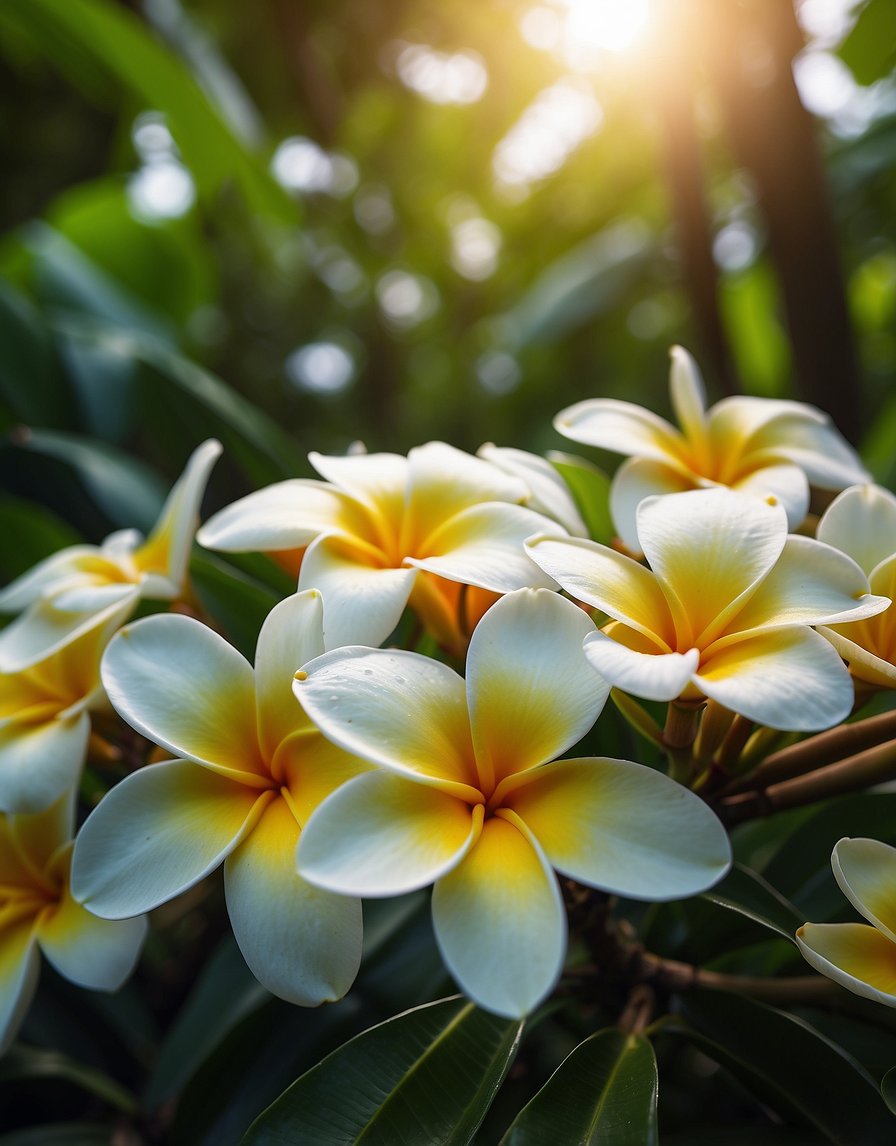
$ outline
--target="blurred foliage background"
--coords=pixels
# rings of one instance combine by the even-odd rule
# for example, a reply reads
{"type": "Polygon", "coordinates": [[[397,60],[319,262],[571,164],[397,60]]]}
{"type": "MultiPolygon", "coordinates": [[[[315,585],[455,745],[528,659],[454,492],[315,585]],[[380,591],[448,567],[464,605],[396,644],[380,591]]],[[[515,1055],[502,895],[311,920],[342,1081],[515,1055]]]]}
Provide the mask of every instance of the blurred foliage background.
{"type": "Polygon", "coordinates": [[[401,451],[433,437],[473,450],[486,439],[538,450],[562,445],[549,422],[560,407],[585,396],[621,396],[666,412],[667,348],[679,341],[699,356],[712,398],[734,390],[813,401],[828,411],[885,483],[894,479],[896,309],[894,7],[886,0],[734,0],[491,0],[487,3],[264,0],[250,6],[219,0],[6,0],[0,8],[0,145],[1,403],[7,436],[0,471],[11,491],[39,499],[94,539],[122,517],[123,475],[137,457],[173,477],[197,440],[203,415],[253,431],[257,457],[232,452],[213,489],[219,500],[286,473],[305,471],[306,450],[342,451],[352,442],[401,451]],[[78,452],[78,435],[101,437],[122,469],[95,510],[80,503],[59,473],[101,483],[78,452]],[[233,391],[264,409],[270,422],[243,409],[233,391]]]}

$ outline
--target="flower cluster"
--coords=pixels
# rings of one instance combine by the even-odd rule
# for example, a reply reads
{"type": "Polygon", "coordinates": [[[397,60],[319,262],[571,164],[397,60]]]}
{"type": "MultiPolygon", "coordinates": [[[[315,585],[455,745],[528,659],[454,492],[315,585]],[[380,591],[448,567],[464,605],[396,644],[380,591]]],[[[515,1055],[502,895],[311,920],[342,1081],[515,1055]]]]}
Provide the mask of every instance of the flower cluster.
{"type": "MultiPolygon", "coordinates": [[[[73,981],[114,990],[134,964],[148,913],[223,866],[226,904],[237,943],[258,981],[280,997],[308,1007],[340,997],[351,987],[361,956],[361,901],[431,886],[435,935],[447,968],[471,999],[498,1014],[521,1017],[550,995],[568,963],[565,892],[576,883],[608,895],[656,901],[695,896],[726,875],[732,856],[723,814],[739,779],[759,765],[769,730],[799,736],[837,726],[873,691],[896,686],[896,623],[889,608],[896,576],[896,497],[869,484],[859,460],[820,411],[795,403],[732,397],[708,410],[693,360],[674,349],[671,397],[681,430],[626,402],[587,400],[557,415],[556,428],[572,440],[629,454],[612,482],[610,504],[620,541],[614,548],[589,537],[582,508],[550,463],[518,450],[486,446],[475,457],[438,441],[398,454],[310,455],[319,478],[297,478],[257,491],[214,514],[197,533],[201,545],[224,552],[262,551],[297,574],[297,591],[273,607],[259,631],[254,667],[198,614],[155,612],[126,625],[140,601],[146,612],[183,599],[198,510],[218,443],[200,445],[147,540],[129,531],[51,556],[0,592],[0,609],[19,614],[0,635],[0,865],[0,1037],[11,1041],[34,989],[38,948],[73,981]],[[70,845],[79,779],[91,740],[91,712],[113,727],[119,717],[149,743],[139,766],[107,790],[70,845]],[[594,726],[611,694],[621,712],[662,749],[667,768],[593,754],[594,726]],[[817,524],[807,518],[810,485],[841,492],[817,524]],[[408,649],[389,644],[405,612],[417,618],[408,649]]],[[[895,862],[860,840],[838,844],[840,884],[890,944],[895,936],[874,880],[895,862]]],[[[896,995],[852,948],[878,942],[806,924],[798,940],[809,961],[845,982],[873,982],[877,998],[896,995]]]]}

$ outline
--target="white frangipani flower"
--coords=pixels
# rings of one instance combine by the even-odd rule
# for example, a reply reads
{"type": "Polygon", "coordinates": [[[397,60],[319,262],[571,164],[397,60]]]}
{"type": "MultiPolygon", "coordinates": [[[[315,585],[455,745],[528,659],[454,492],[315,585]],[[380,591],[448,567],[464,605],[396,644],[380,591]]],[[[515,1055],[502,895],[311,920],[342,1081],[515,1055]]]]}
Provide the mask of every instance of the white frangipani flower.
{"type": "Polygon", "coordinates": [[[134,529],[119,530],[105,539],[101,546],[83,544],[63,549],[42,561],[0,591],[0,612],[24,612],[0,633],[0,671],[13,672],[44,659],[123,606],[133,611],[141,599],[177,600],[183,592],[199,509],[211,469],[223,449],[218,441],[210,438],[193,452],[184,471],[171,490],[156,525],[146,539],[134,529]]]}
{"type": "Polygon", "coordinates": [[[853,702],[852,684],[839,656],[810,626],[871,617],[887,608],[890,599],[869,594],[866,575],[852,559],[832,547],[805,537],[788,535],[785,511],[779,506],[726,489],[692,491],[643,500],[638,510],[638,539],[650,568],[605,546],[584,539],[533,537],[526,546],[534,560],[575,598],[603,611],[614,620],[585,639],[585,651],[591,664],[614,685],[637,696],[658,700],[710,698],[729,709],[772,728],[806,731],[830,727],[847,717],[853,702]]]}
{"type": "Polygon", "coordinates": [[[531,1010],[554,987],[565,959],[566,919],[554,868],[569,878],[622,895],[659,900],[693,895],[720,879],[731,863],[725,829],[699,797],[655,770],[627,761],[602,758],[554,759],[581,739],[599,715],[609,686],[590,669],[582,651],[582,640],[594,627],[583,611],[555,593],[524,589],[506,595],[487,612],[471,636],[465,681],[444,664],[409,652],[351,647],[324,654],[296,674],[295,692],[320,729],[339,746],[377,765],[377,770],[354,779],[321,803],[304,827],[297,854],[299,872],[318,887],[361,896],[392,896],[434,883],[432,906],[436,937],[448,968],[473,1001],[500,1014],[517,1017],[531,1010]]]}
{"type": "Polygon", "coordinates": [[[125,628],[111,642],[103,663],[103,681],[112,704],[133,727],[179,758],[140,768],[111,790],[89,817],[77,838],[72,873],[73,894],[94,913],[112,920],[145,912],[186,890],[223,863],[227,905],[236,938],[247,964],[263,985],[282,998],[308,1007],[343,996],[353,981],[361,958],[361,902],[320,890],[297,875],[293,856],[302,826],[321,799],[367,767],[322,738],[291,695],[292,675],[299,665],[323,652],[321,595],[312,590],[281,601],[269,614],[259,634],[255,669],[221,637],[197,621],[180,615],[154,615],[125,628]]]}
{"type": "Polygon", "coordinates": [[[68,792],[48,808],[36,814],[0,815],[0,1054],[6,1050],[14,1038],[32,1000],[37,985],[41,952],[61,975],[79,985],[96,990],[114,991],[128,978],[136,962],[148,927],[144,916],[116,922],[98,918],[73,899],[68,883],[75,821],[75,793],[68,792]]]}
{"type": "Polygon", "coordinates": [[[325,601],[325,636],[328,649],[353,641],[379,646],[393,631],[407,605],[412,608],[441,643],[461,655],[470,633],[464,631],[462,590],[467,586],[497,594],[526,586],[555,586],[525,555],[522,541],[535,530],[563,528],[522,505],[531,494],[524,482],[487,461],[436,441],[411,450],[407,458],[386,453],[332,457],[312,453],[309,460],[325,480],[294,479],[254,492],[215,515],[199,530],[198,541],[209,548],[230,551],[303,551],[298,587],[320,589],[325,601]]]}
{"type": "Polygon", "coordinates": [[[722,485],[765,499],[771,495],[784,507],[790,529],[795,529],[807,515],[810,484],[836,490],[869,478],[857,455],[821,411],[804,403],[746,396],[727,397],[707,410],[703,383],[694,359],[681,347],[671,348],[670,396],[680,429],[636,404],[612,399],[588,399],[559,412],[554,422],[556,430],[571,440],[630,456],[617,472],[611,486],[611,510],[618,534],[630,552],[638,553],[636,510],[644,497],[722,485]]]}

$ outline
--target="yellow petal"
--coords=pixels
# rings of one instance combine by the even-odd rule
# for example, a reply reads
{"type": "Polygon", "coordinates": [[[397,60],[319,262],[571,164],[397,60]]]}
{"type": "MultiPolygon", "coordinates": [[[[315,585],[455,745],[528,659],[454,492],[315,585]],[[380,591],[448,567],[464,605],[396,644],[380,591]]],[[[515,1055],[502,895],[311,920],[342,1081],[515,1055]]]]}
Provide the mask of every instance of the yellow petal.
{"type": "Polygon", "coordinates": [[[843,838],[835,845],[832,855],[832,867],[839,886],[859,912],[886,935],[896,946],[896,848],[877,840],[864,838],[843,838]]]}
{"type": "Polygon", "coordinates": [[[873,927],[859,923],[825,924],[806,923],[796,932],[796,942],[805,959],[820,972],[855,993],[892,1007],[896,1005],[896,944],[873,927]]]}

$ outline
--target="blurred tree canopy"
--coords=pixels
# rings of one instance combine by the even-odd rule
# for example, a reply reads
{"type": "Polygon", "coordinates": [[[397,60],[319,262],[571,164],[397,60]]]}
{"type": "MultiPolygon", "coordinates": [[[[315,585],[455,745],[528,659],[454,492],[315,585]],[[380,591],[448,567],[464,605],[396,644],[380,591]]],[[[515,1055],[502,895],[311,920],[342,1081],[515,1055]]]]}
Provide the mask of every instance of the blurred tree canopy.
{"type": "Polygon", "coordinates": [[[16,351],[3,362],[3,412],[22,465],[17,426],[93,434],[174,474],[191,446],[189,384],[171,382],[175,360],[159,365],[163,350],[199,364],[266,411],[280,427],[280,469],[300,466],[307,448],[340,451],[354,441],[399,450],[436,436],[473,449],[486,439],[538,448],[557,445],[549,419],[565,403],[596,394],[651,400],[662,409],[668,345],[680,341],[698,354],[714,396],[736,390],[815,401],[864,447],[879,480],[893,477],[885,431],[896,423],[888,386],[896,357],[892,155],[896,140],[896,98],[889,74],[894,15],[886,0],[862,4],[745,0],[725,6],[706,0],[630,4],[551,2],[362,4],[269,0],[249,6],[213,0],[148,0],[143,5],[100,0],[7,0],[0,11],[3,178],[0,196],[3,337],[16,351]],[[148,341],[139,372],[117,336],[148,341]]]}

